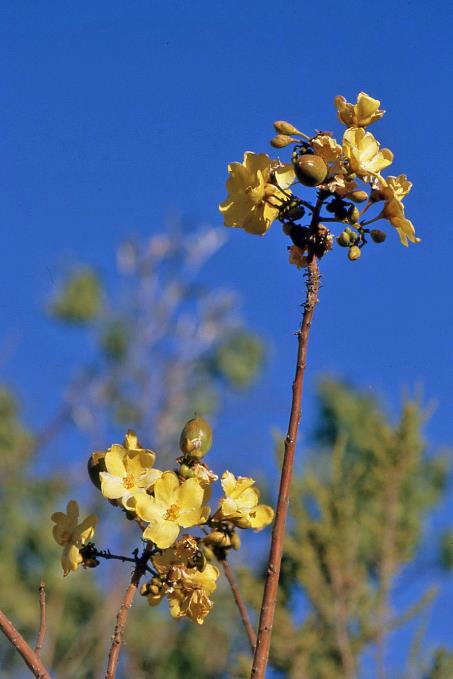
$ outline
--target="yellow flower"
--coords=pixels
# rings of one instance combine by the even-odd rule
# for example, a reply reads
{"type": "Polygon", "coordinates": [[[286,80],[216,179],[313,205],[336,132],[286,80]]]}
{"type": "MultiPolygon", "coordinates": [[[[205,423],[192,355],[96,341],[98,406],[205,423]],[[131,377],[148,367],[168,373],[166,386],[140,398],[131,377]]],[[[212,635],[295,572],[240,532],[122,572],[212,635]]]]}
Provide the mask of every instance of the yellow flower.
{"type": "Polygon", "coordinates": [[[251,234],[262,235],[268,230],[272,223],[278,216],[280,206],[288,199],[280,189],[287,189],[294,180],[295,176],[292,165],[282,165],[277,161],[272,161],[267,154],[256,154],[252,152],[245,152],[243,163],[235,162],[228,165],[229,175],[227,182],[228,198],[219,206],[219,210],[223,213],[225,226],[242,228],[251,234]]]}
{"type": "Polygon", "coordinates": [[[79,513],[79,508],[78,503],[74,500],[70,500],[67,505],[66,514],[62,512],[57,512],[51,515],[51,520],[56,524],[53,528],[53,535],[56,542],[63,547],[63,553],[61,559],[64,575],[65,577],[72,571],[76,570],[83,560],[80,550],[94,535],[94,528],[98,520],[97,515],[91,514],[78,525],[79,513]]]}
{"type": "Polygon", "coordinates": [[[180,526],[184,528],[204,523],[209,515],[210,509],[203,505],[206,490],[195,477],[185,481],[180,485],[177,474],[168,470],[154,483],[154,496],[143,494],[135,496],[135,511],[140,518],[149,523],[143,534],[144,539],[152,541],[161,549],[166,549],[174,543],[180,533],[180,526]]]}
{"type": "Polygon", "coordinates": [[[209,595],[215,591],[216,587],[216,581],[219,576],[219,570],[209,562],[201,572],[195,568],[185,569],[182,573],[181,579],[176,583],[173,592],[167,593],[171,615],[175,618],[188,617],[195,622],[199,624],[203,624],[204,620],[209,613],[213,606],[213,602],[209,599],[209,595]]]}
{"type": "Polygon", "coordinates": [[[265,527],[272,522],[274,514],[273,510],[270,506],[259,504],[259,492],[256,488],[252,488],[255,482],[252,478],[240,476],[236,478],[231,472],[227,471],[222,475],[221,483],[226,497],[220,500],[220,513],[222,517],[234,523],[236,523],[242,528],[250,527],[259,530],[265,527]]]}
{"type": "Polygon", "coordinates": [[[349,161],[351,171],[361,176],[376,175],[381,170],[391,164],[393,160],[393,154],[388,148],[380,149],[379,144],[371,133],[361,128],[350,128],[345,131],[343,138],[343,150],[349,161]]]}
{"type": "Polygon", "coordinates": [[[380,197],[385,200],[385,204],[381,214],[385,218],[396,228],[402,244],[408,247],[408,241],[416,243],[421,240],[415,236],[415,229],[411,221],[405,217],[402,199],[408,194],[412,187],[412,183],[407,179],[406,175],[399,175],[398,177],[390,176],[386,178],[379,177],[375,185],[377,191],[380,197]]]}
{"type": "Polygon", "coordinates": [[[335,103],[338,113],[339,120],[349,127],[366,127],[382,117],[385,111],[379,109],[380,104],[379,100],[374,99],[362,91],[358,96],[356,105],[350,103],[342,96],[335,97],[335,103]]]}
{"type": "Polygon", "coordinates": [[[134,432],[128,430],[123,445],[115,444],[107,450],[104,460],[107,472],[99,472],[101,483],[101,492],[107,499],[120,500],[125,508],[133,510],[135,505],[135,497],[139,494],[146,494],[147,490],[151,488],[157,479],[162,475],[161,471],[152,468],[156,457],[154,452],[141,447],[134,432]]]}

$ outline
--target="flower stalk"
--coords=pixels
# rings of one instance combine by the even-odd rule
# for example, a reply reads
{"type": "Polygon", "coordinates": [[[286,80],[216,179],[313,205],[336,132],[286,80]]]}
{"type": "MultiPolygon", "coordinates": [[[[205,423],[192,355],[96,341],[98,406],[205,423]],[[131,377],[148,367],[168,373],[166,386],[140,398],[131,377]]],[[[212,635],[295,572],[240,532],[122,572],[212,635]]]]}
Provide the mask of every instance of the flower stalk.
{"type": "Polygon", "coordinates": [[[148,543],[142,555],[138,561],[133,572],[130,583],[124,595],[118,612],[109,655],[105,679],[114,679],[116,675],[124,634],[129,612],[132,606],[135,595],[140,581],[147,569],[148,560],[153,546],[148,543]]]}
{"type": "Polygon", "coordinates": [[[230,565],[226,557],[221,561],[224,572],[231,589],[234,599],[240,614],[241,620],[245,630],[251,649],[252,653],[254,653],[256,645],[257,639],[255,631],[251,623],[246,606],[233,573],[230,565]]]}
{"type": "MultiPolygon", "coordinates": [[[[298,338],[298,350],[295,376],[292,387],[292,400],[289,424],[285,444],[285,449],[281,475],[280,486],[272,535],[265,586],[260,616],[255,654],[251,676],[255,679],[264,679],[269,656],[272,628],[276,605],[279,579],[291,482],[298,431],[301,417],[302,394],[306,363],[308,340],[313,317],[318,298],[320,279],[316,258],[314,256],[309,263],[307,271],[306,298],[301,326],[297,334],[298,338]]],[[[315,226],[318,220],[322,201],[318,201],[314,212],[311,227],[315,226]]]]}

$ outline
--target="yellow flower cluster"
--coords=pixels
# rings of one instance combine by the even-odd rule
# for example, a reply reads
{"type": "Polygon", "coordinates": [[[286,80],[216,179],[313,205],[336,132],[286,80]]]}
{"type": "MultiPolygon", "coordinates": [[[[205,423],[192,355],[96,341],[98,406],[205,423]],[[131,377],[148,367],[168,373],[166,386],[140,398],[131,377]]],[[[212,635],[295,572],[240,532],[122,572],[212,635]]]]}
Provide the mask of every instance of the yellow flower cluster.
{"type": "MultiPolygon", "coordinates": [[[[105,451],[97,451],[91,455],[88,466],[91,480],[111,504],[122,509],[129,519],[135,519],[142,530],[142,538],[149,546],[147,556],[154,577],[142,587],[142,592],[152,606],[167,598],[172,617],[187,617],[199,624],[203,623],[213,604],[210,598],[215,589],[219,571],[210,561],[225,558],[226,550],[238,548],[241,542],[235,530],[249,528],[260,530],[270,524],[273,518],[273,508],[259,503],[259,493],[252,478],[235,476],[227,470],[220,481],[224,492],[213,514],[208,504],[212,486],[219,478],[202,460],[212,445],[212,433],[209,424],[202,418],[194,418],[185,425],[180,440],[181,456],[177,458],[177,469],[160,471],[154,467],[156,453],[141,446],[135,433],[129,429],[122,444],[114,444],[105,451]],[[180,535],[181,529],[201,528],[201,535],[180,535]]],[[[65,575],[79,566],[92,567],[99,565],[99,558],[121,558],[96,549],[92,540],[97,519],[93,514],[79,524],[79,508],[74,500],[68,503],[66,514],[58,512],[53,515],[55,540],[63,547],[62,566],[65,575]]]]}
{"type": "Polygon", "coordinates": [[[319,132],[311,138],[286,120],[274,123],[277,134],[271,142],[278,150],[291,145],[293,149],[290,165],[263,154],[245,153],[243,163],[228,164],[227,199],[218,207],[224,216],[224,225],[241,228],[252,234],[263,235],[275,220],[280,220],[293,241],[290,251],[290,262],[300,268],[306,266],[313,256],[320,257],[331,247],[325,239],[325,249],[306,230],[314,227],[312,222],[305,227],[305,233],[293,227],[308,212],[319,215],[317,220],[344,223],[353,229],[339,234],[338,243],[344,247],[354,248],[352,259],[357,259],[368,235],[376,243],[384,242],[385,232],[367,229],[368,225],[380,219],[386,219],[395,228],[403,245],[418,242],[412,222],[406,218],[402,201],[412,186],[405,175],[384,177],[380,173],[393,162],[393,152],[382,147],[367,127],[381,119],[385,112],[380,109],[380,101],[361,91],[353,104],[341,96],[336,97],[335,104],[340,122],[347,126],[340,144],[328,132],[319,132]],[[332,215],[324,219],[315,206],[296,196],[294,192],[298,185],[317,188],[320,204],[332,215]],[[369,220],[368,210],[382,200],[384,204],[380,212],[369,220]],[[361,212],[354,206],[358,202],[367,202],[361,212]]]}
{"type": "Polygon", "coordinates": [[[219,569],[201,558],[200,564],[195,564],[199,551],[198,543],[192,536],[186,535],[171,548],[167,549],[154,557],[153,564],[158,575],[141,587],[141,594],[146,597],[150,606],[155,606],[165,597],[167,598],[171,615],[176,618],[187,617],[199,624],[203,623],[214,603],[208,598],[216,590],[216,582],[219,576],[219,569]]]}

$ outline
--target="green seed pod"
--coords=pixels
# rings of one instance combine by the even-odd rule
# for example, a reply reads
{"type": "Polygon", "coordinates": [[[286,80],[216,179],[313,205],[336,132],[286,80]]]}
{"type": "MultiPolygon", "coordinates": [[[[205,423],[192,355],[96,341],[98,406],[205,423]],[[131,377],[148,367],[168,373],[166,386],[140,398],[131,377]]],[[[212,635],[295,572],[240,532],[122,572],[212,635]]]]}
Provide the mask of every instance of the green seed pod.
{"type": "Polygon", "coordinates": [[[383,231],[379,229],[374,229],[370,231],[370,235],[372,239],[375,243],[381,243],[385,241],[386,237],[386,233],[383,231]]]}
{"type": "Polygon", "coordinates": [[[277,134],[271,141],[271,145],[276,148],[283,148],[287,146],[292,143],[297,141],[296,139],[290,136],[283,134],[277,134]]]}
{"type": "Polygon", "coordinates": [[[342,247],[348,247],[350,243],[350,235],[348,232],[344,231],[337,237],[337,243],[342,247]]]}
{"type": "Polygon", "coordinates": [[[198,460],[204,457],[210,449],[212,444],[212,430],[208,422],[203,417],[197,417],[188,421],[183,428],[180,438],[180,448],[182,452],[191,457],[198,460]]]}
{"type": "Polygon", "coordinates": [[[300,131],[294,126],[286,121],[274,121],[274,127],[277,133],[284,135],[300,134],[300,131]]]}
{"type": "Polygon", "coordinates": [[[351,224],[355,224],[358,220],[360,217],[360,213],[357,207],[355,206],[351,206],[348,211],[348,220],[351,224]]]}
{"type": "Polygon", "coordinates": [[[99,474],[106,471],[105,460],[104,461],[106,451],[102,451],[98,452],[94,452],[90,457],[87,464],[88,472],[90,479],[95,486],[100,490],[101,488],[101,483],[100,479],[99,474]]]}
{"type": "Polygon", "coordinates": [[[241,540],[238,534],[237,533],[233,533],[231,536],[231,547],[235,550],[239,550],[241,545],[241,540]]]}
{"type": "Polygon", "coordinates": [[[348,256],[349,260],[353,261],[359,259],[361,255],[361,251],[359,247],[355,246],[353,246],[349,249],[348,256]]]}
{"type": "Polygon", "coordinates": [[[351,200],[355,203],[361,203],[367,200],[369,195],[365,192],[367,191],[360,190],[356,190],[358,191],[354,191],[347,196],[347,198],[351,200]]]}
{"type": "Polygon", "coordinates": [[[312,154],[305,154],[298,158],[294,165],[295,173],[300,182],[305,186],[314,187],[322,183],[326,178],[328,174],[328,168],[322,157],[312,154]]]}

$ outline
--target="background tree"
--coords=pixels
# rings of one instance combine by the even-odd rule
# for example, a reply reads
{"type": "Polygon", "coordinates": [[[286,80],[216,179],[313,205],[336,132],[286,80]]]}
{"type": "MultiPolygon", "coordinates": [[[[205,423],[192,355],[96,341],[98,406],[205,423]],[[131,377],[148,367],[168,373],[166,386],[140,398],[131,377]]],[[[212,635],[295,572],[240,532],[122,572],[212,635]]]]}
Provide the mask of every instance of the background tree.
{"type": "MultiPolygon", "coordinates": [[[[394,422],[385,413],[376,399],[343,383],[328,380],[321,383],[319,394],[319,416],[311,453],[305,467],[294,480],[290,509],[291,519],[286,545],[279,605],[272,646],[272,663],[286,676],[292,679],[317,676],[321,679],[354,678],[365,672],[370,663],[369,656],[364,666],[363,655],[365,650],[374,650],[374,677],[403,676],[403,669],[390,668],[387,651],[388,642],[393,632],[417,616],[433,599],[438,590],[428,587],[409,608],[403,609],[393,595],[397,576],[404,582],[405,567],[416,559],[422,547],[423,525],[431,509],[445,497],[448,462],[447,453],[430,453],[421,431],[424,416],[419,403],[406,400],[398,420],[394,422]],[[306,615],[300,619],[301,602],[306,615]]],[[[447,676],[452,658],[444,649],[438,649],[428,667],[425,658],[409,670],[412,678],[447,676]]],[[[249,572],[244,576],[248,593],[255,606],[259,606],[259,587],[249,572]]],[[[442,537],[444,563],[446,536],[442,537]]],[[[436,564],[432,563],[432,573],[436,573],[436,564]]]]}

